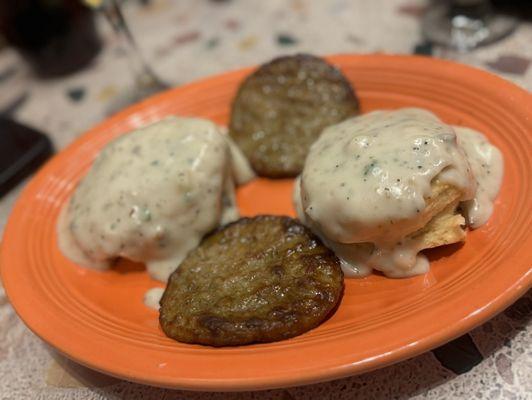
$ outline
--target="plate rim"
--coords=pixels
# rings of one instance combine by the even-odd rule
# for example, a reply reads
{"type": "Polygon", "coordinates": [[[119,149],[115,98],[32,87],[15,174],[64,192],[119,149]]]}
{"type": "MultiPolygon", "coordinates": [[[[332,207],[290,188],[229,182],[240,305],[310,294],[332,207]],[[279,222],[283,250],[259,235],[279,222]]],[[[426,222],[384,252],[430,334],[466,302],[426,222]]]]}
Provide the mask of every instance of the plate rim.
{"type": "MultiPolygon", "coordinates": [[[[252,66],[229,71],[204,78],[153,96],[124,110],[97,124],[77,138],[46,163],[24,188],[16,202],[6,224],[0,251],[0,272],[7,297],[18,315],[30,330],[44,341],[69,358],[85,366],[112,376],[139,383],[175,389],[218,391],[240,391],[277,388],[315,383],[371,371],[417,355],[427,351],[467,332],[490,318],[510,305],[527,291],[532,284],[532,270],[530,269],[516,281],[481,307],[459,319],[445,329],[426,336],[412,346],[403,346],[388,354],[381,355],[358,363],[345,364],[295,376],[258,379],[254,378],[238,379],[192,379],[176,377],[152,377],[146,378],[123,371],[113,371],[95,362],[63,351],[57,338],[52,338],[35,327],[35,316],[28,316],[16,295],[16,285],[6,271],[6,248],[10,241],[9,232],[14,231],[14,215],[21,211],[21,199],[25,197],[32,185],[46,170],[47,165],[73,147],[87,135],[94,131],[120,123],[144,108],[161,103],[162,99],[170,93],[181,91],[208,81],[236,74],[244,76],[256,67],[252,66]]],[[[532,96],[525,90],[498,76],[476,68],[446,60],[441,60],[422,56],[373,54],[365,55],[342,54],[324,57],[335,65],[341,65],[343,61],[355,59],[400,59],[420,63],[437,63],[467,70],[471,73],[480,74],[488,79],[506,87],[530,100],[532,96]]],[[[532,101],[527,108],[528,113],[532,116],[532,101]]]]}

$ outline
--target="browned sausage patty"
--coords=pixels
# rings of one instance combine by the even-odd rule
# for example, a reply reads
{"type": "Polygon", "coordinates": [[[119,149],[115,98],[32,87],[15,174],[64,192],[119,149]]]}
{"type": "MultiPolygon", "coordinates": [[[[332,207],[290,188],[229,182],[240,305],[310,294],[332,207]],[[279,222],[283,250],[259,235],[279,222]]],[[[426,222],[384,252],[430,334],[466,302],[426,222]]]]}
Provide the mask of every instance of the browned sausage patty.
{"type": "Polygon", "coordinates": [[[249,160],[258,175],[275,178],[297,176],[301,171],[308,151],[311,145],[319,136],[324,128],[358,114],[359,108],[355,93],[347,80],[340,71],[320,58],[314,56],[300,54],[300,55],[281,57],[263,65],[246,79],[240,87],[232,106],[231,118],[229,132],[249,160]]]}
{"type": "Polygon", "coordinates": [[[258,342],[269,342],[285,339],[304,333],[322,322],[339,302],[343,288],[343,276],[338,258],[327,248],[305,227],[292,218],[275,216],[259,216],[252,218],[243,218],[206,237],[171,276],[161,300],[160,323],[166,335],[182,342],[217,346],[240,345],[258,342]]]}

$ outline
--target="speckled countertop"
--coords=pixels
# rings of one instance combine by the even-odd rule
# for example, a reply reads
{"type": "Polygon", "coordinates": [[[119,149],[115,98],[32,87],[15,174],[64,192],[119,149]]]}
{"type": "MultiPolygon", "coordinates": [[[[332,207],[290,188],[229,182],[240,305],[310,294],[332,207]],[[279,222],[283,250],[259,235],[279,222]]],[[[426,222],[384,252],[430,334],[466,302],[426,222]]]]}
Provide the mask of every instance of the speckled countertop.
{"type": "MultiPolygon", "coordinates": [[[[507,310],[469,333],[439,348],[398,364],[358,376],[315,385],[279,390],[230,394],[172,391],[129,383],[94,372],[69,361],[45,345],[26,328],[11,308],[0,284],[0,399],[324,399],[455,399],[532,399],[532,295],[530,291],[507,310]]],[[[176,85],[230,69],[263,62],[277,55],[302,51],[318,54],[383,52],[394,53],[412,53],[421,40],[418,26],[426,4],[423,0],[333,0],[329,1],[279,0],[259,1],[155,0],[143,6],[131,1],[125,6],[125,14],[144,54],[163,79],[176,85]]],[[[103,119],[110,104],[131,84],[126,57],[103,19],[98,24],[105,46],[98,58],[88,69],[65,78],[45,82],[34,79],[13,50],[5,49],[0,52],[0,110],[18,99],[25,99],[15,113],[17,119],[40,128],[49,133],[57,149],[61,149],[89,127],[103,119]]],[[[504,40],[465,55],[433,49],[432,54],[488,69],[528,89],[532,89],[532,23],[521,23],[516,33],[504,40]]],[[[0,231],[2,230],[23,183],[0,201],[0,231]]]]}

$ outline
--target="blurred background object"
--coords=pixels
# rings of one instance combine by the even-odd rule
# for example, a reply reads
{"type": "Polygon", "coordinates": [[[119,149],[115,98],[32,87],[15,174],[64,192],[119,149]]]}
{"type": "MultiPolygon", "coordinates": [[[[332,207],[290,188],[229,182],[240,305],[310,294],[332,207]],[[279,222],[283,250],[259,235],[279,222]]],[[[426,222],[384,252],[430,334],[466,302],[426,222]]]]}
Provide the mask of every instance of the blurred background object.
{"type": "Polygon", "coordinates": [[[425,14],[422,23],[422,31],[428,41],[464,52],[489,43],[499,40],[512,33],[517,28],[517,18],[495,12],[490,0],[459,0],[437,1],[433,0],[425,14]]]}
{"type": "Polygon", "coordinates": [[[33,172],[45,161],[50,157],[53,151],[53,146],[48,136],[37,130],[18,123],[8,118],[0,116],[0,198],[22,180],[33,172]]]}
{"type": "Polygon", "coordinates": [[[29,64],[35,73],[41,77],[56,77],[77,71],[87,66],[93,60],[100,50],[101,43],[97,34],[93,12],[78,0],[7,0],[0,2],[0,30],[9,44],[18,50],[21,55],[29,64]]]}
{"type": "Polygon", "coordinates": [[[122,12],[120,0],[83,0],[89,6],[102,11],[116,34],[122,48],[128,59],[128,66],[133,75],[133,85],[121,93],[109,106],[108,111],[111,114],[129,105],[137,102],[158,92],[168,89],[170,86],[163,82],[154,72],[141,53],[139,49],[132,33],[122,12]]]}

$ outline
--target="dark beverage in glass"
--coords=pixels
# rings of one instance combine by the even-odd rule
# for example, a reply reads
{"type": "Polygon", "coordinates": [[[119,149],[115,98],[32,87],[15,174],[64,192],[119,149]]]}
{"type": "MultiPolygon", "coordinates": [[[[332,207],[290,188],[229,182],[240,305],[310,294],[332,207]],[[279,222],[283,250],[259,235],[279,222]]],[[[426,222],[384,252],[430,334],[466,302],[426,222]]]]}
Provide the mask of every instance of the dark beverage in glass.
{"type": "Polygon", "coordinates": [[[63,75],[77,71],[88,65],[100,51],[101,45],[96,29],[93,11],[85,6],[80,0],[0,0],[0,29],[9,44],[16,48],[23,58],[27,60],[36,74],[42,77],[51,77],[63,75]]]}

